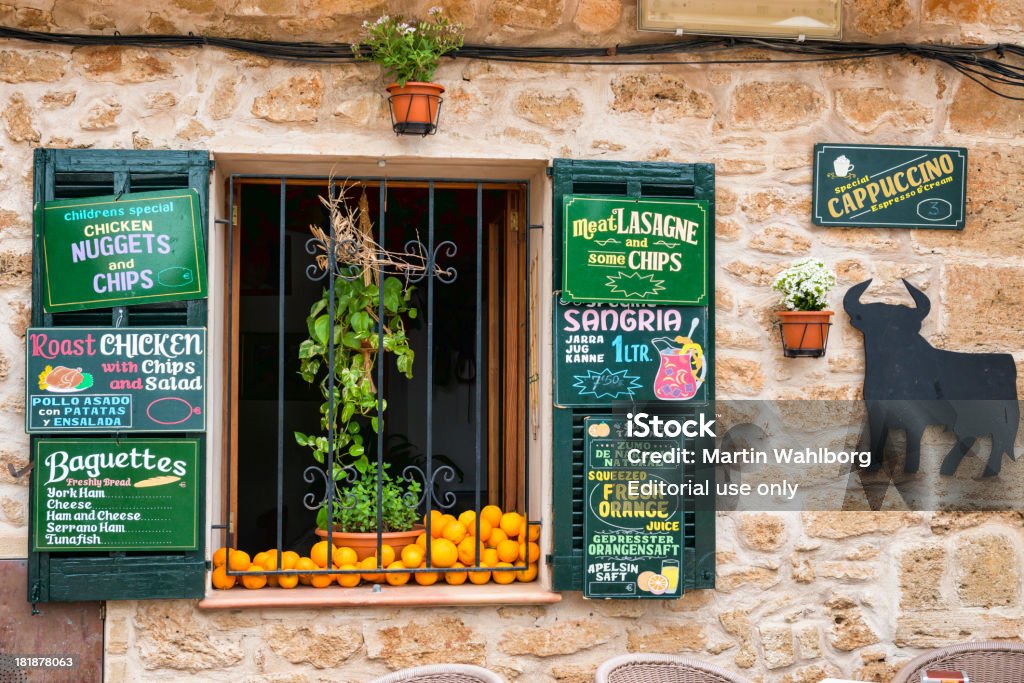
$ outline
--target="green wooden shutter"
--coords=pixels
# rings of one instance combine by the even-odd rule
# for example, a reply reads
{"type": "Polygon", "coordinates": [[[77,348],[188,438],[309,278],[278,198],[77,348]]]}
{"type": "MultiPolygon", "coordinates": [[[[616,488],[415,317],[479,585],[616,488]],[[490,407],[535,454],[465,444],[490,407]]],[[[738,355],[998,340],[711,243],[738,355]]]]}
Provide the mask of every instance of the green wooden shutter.
{"type": "MultiPolygon", "coordinates": [[[[163,598],[194,598],[203,596],[205,579],[205,546],[201,539],[197,550],[188,552],[29,553],[29,600],[33,602],[163,598]]],[[[207,151],[134,151],[39,149],[35,151],[34,204],[51,200],[192,187],[199,193],[204,237],[207,241],[210,158],[207,151]]],[[[77,326],[120,327],[151,326],[205,326],[207,321],[206,300],[152,304],[50,314],[44,314],[42,305],[40,243],[43,226],[34,225],[32,324],[37,327],[77,326]]],[[[198,539],[205,526],[205,477],[199,476],[198,539]]],[[[200,440],[200,473],[205,472],[205,440],[200,440]]],[[[197,433],[164,434],[160,437],[202,437],[197,433]]],[[[31,510],[29,538],[33,537],[31,510]]],[[[115,434],[89,434],[99,437],[115,434]]]]}
{"type": "MultiPolygon", "coordinates": [[[[713,413],[715,363],[714,358],[714,226],[715,206],[713,165],[646,162],[617,162],[557,159],[553,163],[553,253],[554,291],[561,290],[563,197],[568,194],[590,194],[641,198],[660,197],[701,199],[709,202],[709,290],[712,294],[707,310],[708,346],[705,350],[709,365],[706,383],[710,405],[706,410],[713,413]]],[[[583,560],[583,497],[584,455],[583,418],[598,411],[591,409],[553,408],[553,489],[554,549],[549,559],[553,574],[553,587],[557,590],[582,590],[583,560]]],[[[683,589],[713,588],[715,580],[715,516],[712,498],[700,499],[691,498],[684,502],[685,515],[683,589]]],[[[709,471],[688,468],[683,477],[715,478],[709,471]]],[[[707,445],[701,441],[690,440],[686,448],[702,448],[707,445]]]]}

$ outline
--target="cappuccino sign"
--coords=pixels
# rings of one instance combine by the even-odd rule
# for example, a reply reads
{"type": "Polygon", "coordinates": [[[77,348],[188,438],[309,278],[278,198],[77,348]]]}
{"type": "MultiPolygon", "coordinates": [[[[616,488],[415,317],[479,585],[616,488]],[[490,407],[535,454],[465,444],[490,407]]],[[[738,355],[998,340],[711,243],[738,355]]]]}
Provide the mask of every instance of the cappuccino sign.
{"type": "Polygon", "coordinates": [[[83,551],[194,550],[197,546],[199,440],[195,439],[40,439],[35,442],[33,479],[34,511],[32,542],[33,551],[83,551]]]}
{"type": "Polygon", "coordinates": [[[813,223],[822,226],[930,228],[963,230],[965,219],[967,149],[963,148],[817,144],[814,149],[813,223]]]}
{"type": "Polygon", "coordinates": [[[650,199],[577,195],[565,195],[563,233],[564,237],[562,302],[575,302],[696,305],[708,306],[707,275],[709,206],[706,200],[650,199]]]}

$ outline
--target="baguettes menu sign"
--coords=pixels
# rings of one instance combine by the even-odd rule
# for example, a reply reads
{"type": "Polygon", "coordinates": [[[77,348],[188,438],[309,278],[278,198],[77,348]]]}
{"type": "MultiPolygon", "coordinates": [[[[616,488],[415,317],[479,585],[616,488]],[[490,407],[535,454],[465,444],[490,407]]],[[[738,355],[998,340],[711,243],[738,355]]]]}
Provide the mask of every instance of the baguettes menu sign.
{"type": "Polygon", "coordinates": [[[206,271],[199,195],[194,189],[181,189],[47,202],[36,209],[37,230],[41,230],[43,280],[42,301],[47,312],[89,309],[125,305],[204,298],[206,294],[206,271]]]}

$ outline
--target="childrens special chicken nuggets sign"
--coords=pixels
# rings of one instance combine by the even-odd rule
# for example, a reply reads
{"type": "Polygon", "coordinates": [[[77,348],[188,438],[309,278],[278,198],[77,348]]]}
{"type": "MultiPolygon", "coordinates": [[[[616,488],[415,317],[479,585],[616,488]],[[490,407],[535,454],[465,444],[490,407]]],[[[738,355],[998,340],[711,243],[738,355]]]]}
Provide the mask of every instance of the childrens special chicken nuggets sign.
{"type": "Polygon", "coordinates": [[[564,199],[563,301],[646,304],[708,305],[707,276],[708,246],[708,202],[704,200],[642,199],[578,195],[567,195],[564,199]]]}
{"type": "Polygon", "coordinates": [[[199,197],[194,189],[179,189],[47,202],[36,209],[37,243],[41,249],[44,280],[42,295],[44,309],[49,312],[89,309],[145,303],[203,298],[206,294],[206,272],[199,197]]]}
{"type": "Polygon", "coordinates": [[[967,149],[963,148],[817,144],[814,149],[813,223],[822,226],[929,228],[963,230],[965,219],[967,149]]]}

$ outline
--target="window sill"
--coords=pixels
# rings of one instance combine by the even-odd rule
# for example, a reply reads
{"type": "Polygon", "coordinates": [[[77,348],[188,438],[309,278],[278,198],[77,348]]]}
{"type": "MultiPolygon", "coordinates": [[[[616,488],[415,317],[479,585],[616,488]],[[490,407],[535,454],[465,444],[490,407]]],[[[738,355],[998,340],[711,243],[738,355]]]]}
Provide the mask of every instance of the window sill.
{"type": "Polygon", "coordinates": [[[498,585],[468,586],[396,586],[382,585],[379,592],[374,592],[372,585],[349,588],[330,587],[321,589],[303,586],[288,590],[274,589],[249,590],[242,588],[213,591],[198,603],[199,609],[294,608],[313,608],[359,606],[401,606],[405,607],[424,606],[526,605],[550,604],[561,601],[562,595],[531,585],[508,586],[498,585]]]}

